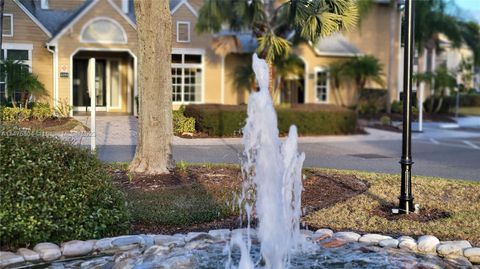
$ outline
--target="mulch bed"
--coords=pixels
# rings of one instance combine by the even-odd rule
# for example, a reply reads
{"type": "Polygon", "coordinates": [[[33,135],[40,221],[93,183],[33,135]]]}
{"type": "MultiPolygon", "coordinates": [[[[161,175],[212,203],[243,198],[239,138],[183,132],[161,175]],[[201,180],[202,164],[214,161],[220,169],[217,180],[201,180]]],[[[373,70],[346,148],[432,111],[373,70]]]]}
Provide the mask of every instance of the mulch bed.
{"type": "Polygon", "coordinates": [[[390,204],[383,204],[378,207],[373,209],[370,213],[374,215],[382,217],[392,221],[401,220],[405,219],[406,220],[414,221],[424,223],[450,217],[450,213],[436,208],[420,208],[419,213],[401,214],[396,214],[392,213],[392,208],[396,208],[398,205],[390,204]]]}
{"type": "MultiPolygon", "coordinates": [[[[146,192],[158,190],[160,188],[175,188],[183,185],[196,184],[200,184],[209,190],[214,192],[219,189],[228,190],[234,192],[240,190],[241,180],[241,176],[239,168],[231,167],[190,166],[186,169],[175,169],[171,174],[154,176],[148,175],[136,175],[130,178],[125,171],[119,170],[111,171],[116,186],[123,190],[133,189],[138,190],[140,189],[146,192]]],[[[368,189],[368,184],[360,179],[353,175],[340,175],[330,174],[316,171],[314,172],[307,172],[307,178],[304,182],[304,191],[302,194],[302,205],[304,210],[304,214],[326,207],[330,206],[364,192],[368,189]]],[[[183,233],[194,231],[207,231],[211,229],[217,229],[224,228],[233,229],[239,227],[239,220],[238,216],[233,216],[216,220],[211,222],[179,227],[155,225],[147,225],[140,223],[134,223],[132,229],[132,233],[160,233],[164,234],[183,233]]]]}
{"type": "Polygon", "coordinates": [[[30,120],[19,122],[18,125],[23,128],[29,128],[33,129],[40,128],[46,128],[50,127],[63,125],[70,121],[70,118],[51,118],[43,121],[37,120],[30,120]]]}

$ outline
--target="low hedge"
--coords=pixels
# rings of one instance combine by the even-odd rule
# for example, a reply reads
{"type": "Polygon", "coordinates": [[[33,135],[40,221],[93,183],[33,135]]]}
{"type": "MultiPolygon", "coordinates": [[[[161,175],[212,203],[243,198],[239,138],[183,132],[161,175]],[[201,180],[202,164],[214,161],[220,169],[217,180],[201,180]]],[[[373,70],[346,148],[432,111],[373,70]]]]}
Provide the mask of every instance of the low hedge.
{"type": "Polygon", "coordinates": [[[87,150],[64,142],[56,138],[43,136],[39,133],[19,129],[1,124],[0,129],[0,142],[1,146],[0,165],[0,245],[9,248],[30,245],[43,241],[58,242],[75,239],[89,239],[109,236],[126,232],[129,226],[129,215],[122,193],[113,186],[109,175],[104,164],[87,150]]]}
{"type": "MultiPolygon", "coordinates": [[[[461,94],[459,98],[459,107],[480,107],[480,94],[461,94]]],[[[455,108],[456,104],[456,95],[455,94],[443,97],[442,104],[439,111],[441,113],[446,113],[453,112],[455,108]]],[[[436,108],[440,99],[439,97],[428,97],[424,103],[425,109],[430,110],[432,98],[435,98],[433,104],[434,102],[434,108],[436,108]]]]}
{"type": "MultiPolygon", "coordinates": [[[[289,129],[290,125],[295,124],[300,135],[320,135],[349,134],[354,133],[356,129],[356,117],[355,112],[335,106],[325,105],[305,104],[307,105],[294,105],[288,108],[277,108],[278,122],[278,127],[281,134],[287,134],[289,129]]],[[[239,136],[245,124],[245,120],[247,116],[247,107],[244,105],[235,106],[231,105],[219,105],[209,104],[205,105],[190,105],[185,108],[185,116],[196,118],[196,130],[207,134],[210,136],[216,136],[220,137],[227,136],[239,136]]]]}

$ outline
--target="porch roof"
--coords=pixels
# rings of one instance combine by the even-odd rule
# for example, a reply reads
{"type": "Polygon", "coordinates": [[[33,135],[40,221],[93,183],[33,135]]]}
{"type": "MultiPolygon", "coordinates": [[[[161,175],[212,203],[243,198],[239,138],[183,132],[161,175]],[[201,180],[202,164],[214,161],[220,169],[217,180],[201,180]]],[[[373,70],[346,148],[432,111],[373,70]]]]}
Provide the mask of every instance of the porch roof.
{"type": "Polygon", "coordinates": [[[342,33],[337,33],[330,36],[320,39],[316,44],[312,45],[315,51],[318,56],[353,56],[360,55],[361,53],[360,49],[359,49],[351,43],[348,40],[342,33]]]}

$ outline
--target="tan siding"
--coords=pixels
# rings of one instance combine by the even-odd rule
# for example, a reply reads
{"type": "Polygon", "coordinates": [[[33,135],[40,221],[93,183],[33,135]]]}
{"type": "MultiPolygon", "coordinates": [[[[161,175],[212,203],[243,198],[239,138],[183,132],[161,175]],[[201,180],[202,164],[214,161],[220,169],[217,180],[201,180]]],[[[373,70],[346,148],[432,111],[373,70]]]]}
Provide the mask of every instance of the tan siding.
{"type": "Polygon", "coordinates": [[[239,66],[244,65],[251,62],[249,59],[250,55],[231,54],[226,57],[225,62],[225,69],[226,67],[225,74],[225,104],[242,104],[247,102],[248,98],[249,90],[245,89],[238,89],[235,85],[235,69],[239,66]]]}
{"type": "MultiPolygon", "coordinates": [[[[375,5],[366,17],[361,22],[359,28],[350,32],[346,33],[348,39],[365,54],[370,54],[378,58],[383,65],[385,74],[384,78],[385,82],[385,89],[387,86],[387,76],[389,62],[390,30],[392,10],[392,7],[388,5],[375,5]]],[[[392,67],[393,83],[392,98],[396,98],[397,94],[398,80],[398,62],[399,34],[398,12],[395,13],[397,21],[395,32],[395,39],[394,44],[395,48],[394,53],[394,62],[392,67]]],[[[380,85],[367,85],[367,87],[371,87],[380,88],[380,85]]]]}
{"type": "MultiPolygon", "coordinates": [[[[306,89],[306,94],[305,103],[315,103],[316,101],[315,77],[316,69],[319,68],[325,69],[334,62],[344,60],[349,58],[343,57],[335,57],[317,56],[309,45],[301,44],[296,50],[297,55],[306,61],[307,74],[307,78],[305,82],[306,89]]],[[[347,105],[352,105],[354,98],[354,92],[351,87],[347,87],[340,90],[343,102],[347,105]]],[[[330,81],[329,82],[329,87],[327,93],[327,103],[334,104],[340,104],[339,100],[335,97],[338,95],[336,95],[330,81]]]]}
{"type": "Polygon", "coordinates": [[[44,84],[49,96],[41,101],[52,103],[53,97],[53,65],[52,61],[53,57],[51,53],[45,48],[45,44],[48,39],[48,37],[12,0],[5,0],[5,13],[13,14],[14,37],[3,37],[3,43],[20,43],[31,44],[33,45],[32,56],[32,72],[37,75],[40,81],[44,84]]]}
{"type": "Polygon", "coordinates": [[[86,0],[49,0],[49,9],[54,9],[69,10],[73,10],[81,6],[85,1],[86,0]]]}
{"type": "Polygon", "coordinates": [[[204,98],[203,102],[208,103],[221,103],[221,57],[212,51],[211,46],[212,36],[209,34],[198,34],[194,31],[197,18],[184,4],[173,14],[172,21],[173,25],[172,30],[173,38],[172,47],[185,49],[192,48],[204,49],[205,51],[203,62],[204,64],[204,89],[203,87],[204,94],[204,98]],[[186,21],[190,22],[190,38],[191,42],[176,42],[177,38],[176,36],[177,32],[176,29],[177,21],[186,21]]]}
{"type": "Polygon", "coordinates": [[[193,8],[198,12],[202,6],[204,1],[205,0],[190,0],[188,1],[193,8]]]}
{"type": "MultiPolygon", "coordinates": [[[[83,48],[86,48],[94,50],[123,50],[130,49],[135,55],[137,50],[137,34],[135,29],[105,0],[101,0],[93,7],[66,32],[59,40],[59,66],[64,65],[68,65],[70,72],[70,76],[72,76],[71,58],[76,50],[83,48]],[[128,40],[128,44],[107,44],[85,43],[80,42],[80,33],[83,26],[95,17],[108,17],[118,22],[126,32],[128,40]]],[[[60,97],[70,100],[71,82],[70,78],[59,78],[59,93],[60,97]]],[[[126,111],[126,106],[122,106],[122,111],[126,111]]],[[[101,55],[100,51],[97,55],[101,55]]]]}

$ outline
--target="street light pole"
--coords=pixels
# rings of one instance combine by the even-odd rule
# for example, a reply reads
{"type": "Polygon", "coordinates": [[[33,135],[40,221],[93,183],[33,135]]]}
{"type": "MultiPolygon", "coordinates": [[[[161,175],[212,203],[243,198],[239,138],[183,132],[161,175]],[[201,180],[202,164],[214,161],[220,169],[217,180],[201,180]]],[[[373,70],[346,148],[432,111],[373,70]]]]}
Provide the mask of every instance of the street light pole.
{"type": "Polygon", "coordinates": [[[404,47],[404,65],[403,88],[403,123],[402,146],[402,154],[400,162],[402,171],[401,178],[401,193],[399,199],[399,213],[408,213],[414,211],[413,199],[411,187],[411,168],[413,164],[411,153],[411,118],[412,106],[411,102],[412,88],[412,79],[414,40],[414,0],[405,0],[404,47]]]}

